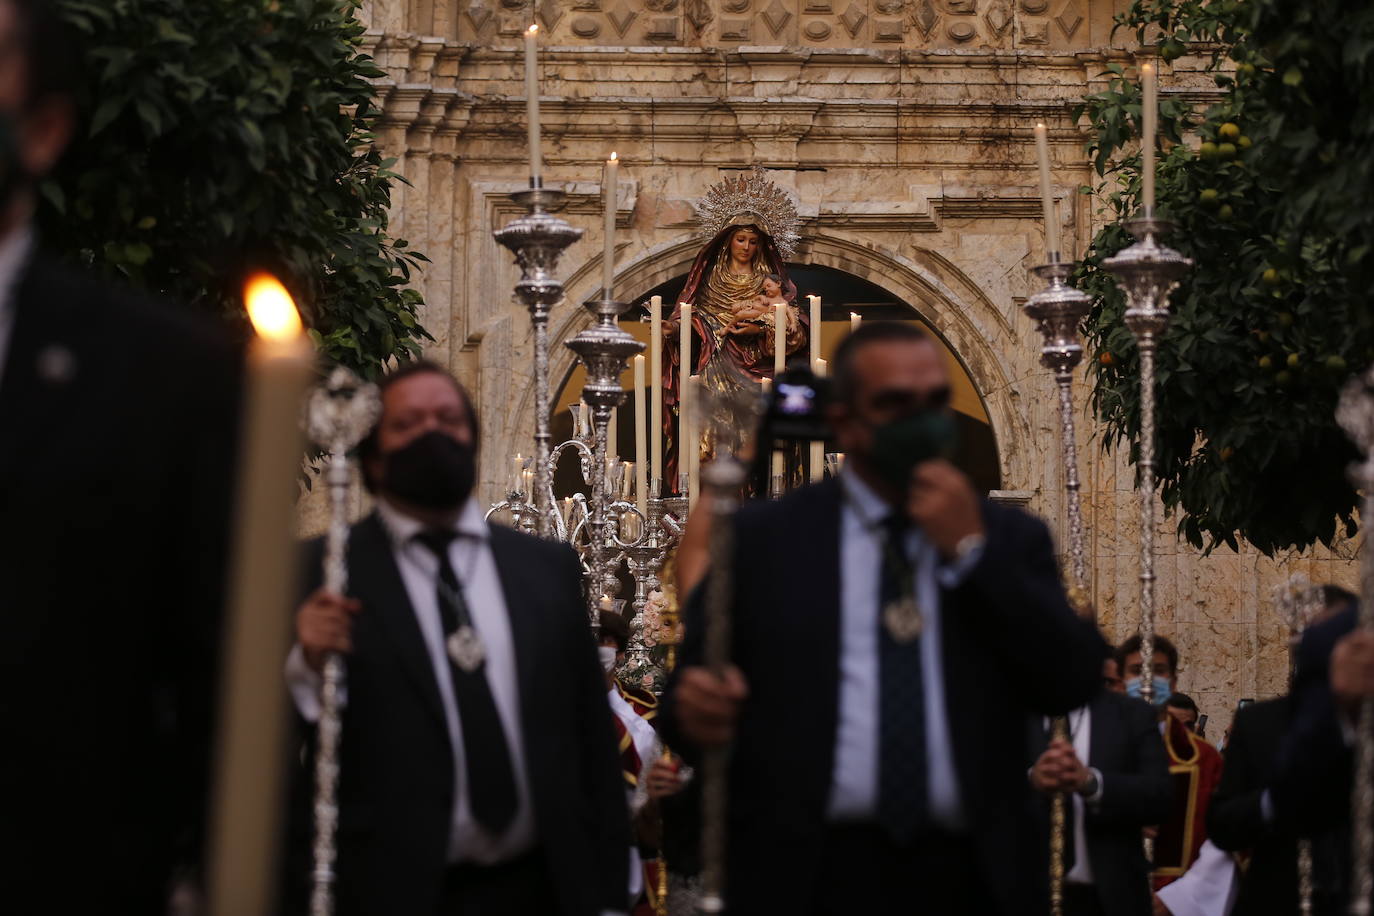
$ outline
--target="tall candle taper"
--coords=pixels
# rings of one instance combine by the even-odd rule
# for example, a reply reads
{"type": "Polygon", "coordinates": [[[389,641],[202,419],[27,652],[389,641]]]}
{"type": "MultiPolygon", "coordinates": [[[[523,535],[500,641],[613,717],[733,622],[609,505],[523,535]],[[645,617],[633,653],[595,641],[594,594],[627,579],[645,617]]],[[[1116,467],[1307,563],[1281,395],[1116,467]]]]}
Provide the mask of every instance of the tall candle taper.
{"type": "Polygon", "coordinates": [[[1147,62],[1141,65],[1141,73],[1143,97],[1142,104],[1142,178],[1145,215],[1153,215],[1155,203],[1155,148],[1158,110],[1156,72],[1153,64],[1147,62]]]}
{"type": "Polygon", "coordinates": [[[304,452],[299,422],[302,400],[312,371],[313,353],[289,294],[276,279],[261,275],[249,283],[247,307],[257,335],[247,355],[234,544],[234,574],[226,636],[211,847],[210,912],[216,916],[269,912],[276,887],[275,870],[279,816],[283,808],[281,778],[287,764],[285,695],[276,681],[262,672],[286,657],[290,640],[289,627],[297,585],[296,545],[294,540],[296,479],[304,452]]]}
{"type": "MultiPolygon", "coordinates": [[[[824,462],[824,442],[820,440],[813,440],[810,445],[808,476],[809,482],[815,483],[823,480],[824,462]]],[[[825,360],[818,357],[813,360],[813,373],[819,377],[825,377],[827,365],[825,360]]]]}
{"type": "Polygon", "coordinates": [[[537,67],[537,48],[538,24],[531,24],[525,34],[525,85],[527,104],[528,138],[531,187],[542,187],[542,157],[540,141],[540,122],[538,90],[539,86],[537,67]]]}
{"type": "Polygon", "coordinates": [[[618,154],[612,151],[604,166],[603,185],[604,227],[603,268],[603,297],[608,300],[613,299],[614,258],[615,248],[615,227],[617,200],[618,154]]]}
{"type": "Polygon", "coordinates": [[[862,319],[858,313],[850,312],[849,319],[850,317],[850,331],[851,333],[859,329],[861,325],[862,319]]]}
{"type": "Polygon", "coordinates": [[[821,333],[821,300],[819,296],[812,295],[808,297],[809,311],[809,358],[812,364],[820,357],[821,333]]]}
{"type": "Polygon", "coordinates": [[[662,352],[663,335],[661,310],[662,302],[661,296],[652,296],[650,302],[651,344],[650,349],[650,418],[651,464],[650,479],[657,485],[661,485],[662,471],[662,352]]]}
{"type": "Polygon", "coordinates": [[[1040,186],[1045,231],[1046,263],[1056,263],[1060,260],[1059,249],[1059,228],[1055,213],[1054,199],[1052,191],[1049,155],[1046,126],[1042,123],[1038,123],[1034,131],[1036,141],[1040,186]]]}
{"type": "Polygon", "coordinates": [[[636,506],[641,514],[647,515],[647,491],[645,451],[647,446],[646,440],[645,369],[645,357],[641,354],[633,357],[634,375],[634,387],[635,463],[636,474],[635,483],[636,506]]]}
{"type": "Polygon", "coordinates": [[[688,478],[688,497],[693,503],[699,495],[700,442],[700,411],[701,405],[697,396],[699,392],[699,376],[693,375],[687,379],[685,401],[688,412],[687,432],[684,437],[688,478]]]}
{"type": "Polygon", "coordinates": [[[687,405],[688,381],[692,375],[691,354],[692,324],[692,306],[687,303],[680,303],[679,350],[679,378],[678,391],[679,411],[678,434],[676,448],[678,459],[678,467],[680,495],[686,497],[689,493],[681,486],[689,471],[686,455],[687,428],[685,422],[688,416],[687,405]]]}

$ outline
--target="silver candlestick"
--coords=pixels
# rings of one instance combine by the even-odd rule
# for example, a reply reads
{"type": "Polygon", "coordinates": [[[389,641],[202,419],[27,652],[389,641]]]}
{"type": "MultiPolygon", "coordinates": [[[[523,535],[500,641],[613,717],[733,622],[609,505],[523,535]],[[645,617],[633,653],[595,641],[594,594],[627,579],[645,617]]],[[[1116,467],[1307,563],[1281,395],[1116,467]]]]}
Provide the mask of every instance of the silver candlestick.
{"type": "MultiPolygon", "coordinates": [[[[1352,868],[1348,913],[1352,916],[1369,916],[1374,892],[1374,697],[1364,697],[1359,706],[1356,727],[1355,762],[1352,795],[1352,868]]],[[[1374,369],[1368,369],[1363,375],[1348,382],[1341,394],[1336,412],[1337,421],[1363,454],[1363,461],[1351,467],[1351,482],[1363,492],[1362,521],[1367,527],[1374,518],[1374,369]]],[[[1366,543],[1361,551],[1361,597],[1357,627],[1374,634],[1374,552],[1366,543]]],[[[1365,538],[1367,543],[1369,528],[1365,527],[1365,538]]]]}
{"type": "Polygon", "coordinates": [[[529,311],[533,334],[534,354],[535,422],[534,501],[538,534],[550,538],[555,522],[548,495],[551,491],[549,471],[550,417],[548,379],[549,367],[548,319],[551,308],[564,297],[564,286],[553,274],[563,251],[582,237],[583,231],[552,215],[565,205],[566,193],[541,186],[512,193],[511,199],[528,208],[528,212],[494,233],[496,240],[515,254],[522,275],[515,287],[516,294],[529,311]]]}
{"type": "Polygon", "coordinates": [[[1140,451],[1139,458],[1140,530],[1141,695],[1148,702],[1153,702],[1154,598],[1155,398],[1156,375],[1155,360],[1159,341],[1169,321],[1168,295],[1193,262],[1176,251],[1158,244],[1157,237],[1169,233],[1173,224],[1148,213],[1126,222],[1126,227],[1138,241],[1104,262],[1103,266],[1119,279],[1127,299],[1126,324],[1136,338],[1140,353],[1140,451]]]}
{"type": "MultiPolygon", "coordinates": [[[[304,420],[309,438],[328,452],[325,475],[330,498],[323,568],[323,585],[330,593],[344,595],[348,580],[346,550],[349,530],[348,499],[351,478],[347,453],[358,444],[375,423],[381,411],[377,386],[363,383],[347,369],[335,368],[324,386],[316,389],[307,402],[304,420]]],[[[315,765],[314,827],[311,916],[329,916],[333,911],[334,862],[336,858],[338,750],[341,727],[341,697],[345,674],[343,658],[337,653],[329,653],[323,665],[315,765]]]]}
{"type": "MultiPolygon", "coordinates": [[[[1057,255],[1051,254],[1051,263],[1035,268],[1034,273],[1050,285],[1029,298],[1024,307],[1025,313],[1034,320],[1042,337],[1041,364],[1053,373],[1057,386],[1061,452],[1068,506],[1069,598],[1076,612],[1083,615],[1088,611],[1086,566],[1072,393],[1073,372],[1082,359],[1082,346],[1078,338],[1079,326],[1091,307],[1091,297],[1066,284],[1075,265],[1058,261],[1057,255]]],[[[1056,916],[1063,914],[1068,808],[1068,798],[1064,792],[1056,792],[1051,798],[1050,862],[1049,867],[1051,913],[1056,916]]],[[[1070,740],[1068,719],[1062,715],[1051,718],[1051,734],[1057,740],[1070,740]]]]}
{"type": "Polygon", "coordinates": [[[613,560],[618,560],[612,547],[618,534],[618,517],[608,511],[606,458],[607,448],[607,433],[611,412],[626,399],[620,379],[630,357],[642,351],[646,346],[620,327],[617,318],[630,307],[627,303],[606,299],[589,301],[585,306],[597,321],[565,344],[579,357],[587,372],[582,397],[591,411],[593,432],[591,492],[588,529],[591,537],[590,564],[589,612],[594,622],[597,618],[600,592],[616,577],[613,560]]]}

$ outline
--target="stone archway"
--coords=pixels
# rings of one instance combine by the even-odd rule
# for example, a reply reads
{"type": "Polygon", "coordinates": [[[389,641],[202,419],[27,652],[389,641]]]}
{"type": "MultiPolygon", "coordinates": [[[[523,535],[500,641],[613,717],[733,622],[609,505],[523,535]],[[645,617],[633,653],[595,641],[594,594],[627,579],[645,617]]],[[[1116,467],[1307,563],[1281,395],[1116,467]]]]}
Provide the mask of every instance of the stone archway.
{"type": "MultiPolygon", "coordinates": [[[[1039,490],[1030,423],[1024,414],[1003,353],[1016,344],[1014,331],[1006,317],[961,270],[933,251],[917,250],[913,258],[868,241],[858,241],[836,233],[817,233],[806,238],[793,262],[836,269],[871,282],[910,306],[954,354],[973,383],[987,414],[995,443],[1003,489],[1039,490]]],[[[656,286],[686,273],[703,241],[693,236],[646,249],[628,261],[616,274],[616,287],[627,301],[639,302],[656,286]]],[[[594,258],[579,266],[567,283],[568,298],[556,308],[551,323],[550,377],[555,387],[572,372],[577,360],[563,344],[591,322],[587,312],[575,304],[598,292],[600,258],[594,258]]],[[[513,425],[506,452],[512,455],[532,439],[532,391],[526,390],[516,406],[520,420],[513,425]]]]}

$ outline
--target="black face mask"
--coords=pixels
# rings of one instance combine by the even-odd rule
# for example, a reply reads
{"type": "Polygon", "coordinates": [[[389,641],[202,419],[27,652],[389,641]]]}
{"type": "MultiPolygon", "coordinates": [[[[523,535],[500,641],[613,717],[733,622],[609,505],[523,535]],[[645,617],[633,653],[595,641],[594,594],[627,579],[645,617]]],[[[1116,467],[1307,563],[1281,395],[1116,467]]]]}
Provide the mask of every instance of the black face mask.
{"type": "Polygon", "coordinates": [[[951,414],[943,410],[922,410],[875,427],[871,449],[867,456],[874,469],[895,488],[904,491],[909,487],[914,469],[921,463],[939,457],[950,457],[957,443],[957,427],[951,414]]]}
{"type": "Polygon", "coordinates": [[[475,454],[472,448],[437,430],[432,430],[421,435],[402,447],[384,455],[383,482],[384,490],[400,499],[417,506],[432,509],[453,509],[463,504],[472,492],[475,481],[475,454]]]}

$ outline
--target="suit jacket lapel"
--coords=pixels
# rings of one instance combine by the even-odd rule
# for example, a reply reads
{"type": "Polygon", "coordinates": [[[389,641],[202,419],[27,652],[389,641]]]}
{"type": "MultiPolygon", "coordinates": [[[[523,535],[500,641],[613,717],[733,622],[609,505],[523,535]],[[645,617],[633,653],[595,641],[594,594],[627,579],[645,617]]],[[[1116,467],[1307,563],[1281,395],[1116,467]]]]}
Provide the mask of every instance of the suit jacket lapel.
{"type": "Polygon", "coordinates": [[[531,680],[537,670],[537,644],[540,634],[536,612],[537,600],[528,589],[531,581],[527,568],[523,576],[519,559],[515,554],[515,539],[510,532],[497,526],[488,525],[491,532],[490,545],[497,569],[511,630],[516,662],[518,686],[521,699],[522,717],[526,722],[531,721],[530,716],[524,714],[527,706],[536,695],[531,680]]]}
{"type": "Polygon", "coordinates": [[[379,628],[389,637],[402,660],[402,666],[443,729],[447,732],[448,727],[430,655],[392,551],[391,541],[376,513],[360,522],[355,530],[349,560],[354,594],[374,596],[373,608],[379,628]]]}
{"type": "Polygon", "coordinates": [[[32,467],[44,461],[41,455],[25,455],[20,449],[33,447],[35,442],[59,440],[51,437],[33,438],[22,433],[42,425],[58,422],[53,418],[69,416],[63,404],[81,367],[77,365],[71,342],[67,338],[81,322],[63,321],[60,313],[71,305],[47,294],[39,265],[30,261],[14,291],[13,317],[8,344],[3,355],[3,374],[0,378],[0,427],[9,434],[0,437],[0,475],[15,480],[15,470],[22,459],[32,467]],[[48,357],[46,367],[39,365],[44,356],[48,357]]]}
{"type": "Polygon", "coordinates": [[[814,800],[823,806],[828,798],[834,765],[835,738],[839,715],[842,596],[841,541],[843,495],[840,482],[832,478],[814,487],[812,491],[817,502],[814,506],[798,506],[799,514],[793,531],[815,531],[815,536],[796,539],[792,561],[795,569],[814,571],[811,575],[792,576],[787,580],[793,590],[785,607],[792,609],[810,608],[810,625],[813,629],[811,658],[793,660],[795,670],[815,671],[817,686],[826,685],[817,697],[818,706],[811,711],[816,718],[815,732],[820,743],[814,756],[815,767],[810,784],[818,794],[814,800]]]}

